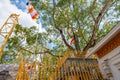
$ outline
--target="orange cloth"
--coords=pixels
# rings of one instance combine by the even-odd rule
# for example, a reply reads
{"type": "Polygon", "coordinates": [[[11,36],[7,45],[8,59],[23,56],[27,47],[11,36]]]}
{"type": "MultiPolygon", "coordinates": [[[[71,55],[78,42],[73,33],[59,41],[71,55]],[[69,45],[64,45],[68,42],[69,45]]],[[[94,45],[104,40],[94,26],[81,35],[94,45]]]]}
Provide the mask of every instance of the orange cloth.
{"type": "Polygon", "coordinates": [[[74,39],[74,35],[70,41],[70,45],[74,44],[75,40],[74,39]]]}
{"type": "Polygon", "coordinates": [[[28,11],[30,14],[33,20],[36,21],[39,16],[37,12],[34,8],[30,2],[28,4],[28,11]]]}
{"type": "Polygon", "coordinates": [[[31,68],[30,64],[28,67],[28,70],[32,69],[31,68]]]}

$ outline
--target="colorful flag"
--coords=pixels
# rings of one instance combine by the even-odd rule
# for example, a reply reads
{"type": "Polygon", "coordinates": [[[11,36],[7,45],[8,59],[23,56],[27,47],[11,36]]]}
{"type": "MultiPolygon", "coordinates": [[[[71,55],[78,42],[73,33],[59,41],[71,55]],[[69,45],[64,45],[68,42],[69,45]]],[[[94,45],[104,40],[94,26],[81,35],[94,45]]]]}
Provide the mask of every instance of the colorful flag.
{"type": "Polygon", "coordinates": [[[31,68],[31,66],[29,64],[27,67],[27,70],[30,70],[31,68]]]}
{"type": "Polygon", "coordinates": [[[70,41],[70,45],[74,44],[75,41],[74,36],[73,36],[70,41]]]}
{"type": "Polygon", "coordinates": [[[39,15],[30,2],[27,3],[28,7],[28,11],[30,14],[33,20],[36,22],[39,16],[39,15]]]}

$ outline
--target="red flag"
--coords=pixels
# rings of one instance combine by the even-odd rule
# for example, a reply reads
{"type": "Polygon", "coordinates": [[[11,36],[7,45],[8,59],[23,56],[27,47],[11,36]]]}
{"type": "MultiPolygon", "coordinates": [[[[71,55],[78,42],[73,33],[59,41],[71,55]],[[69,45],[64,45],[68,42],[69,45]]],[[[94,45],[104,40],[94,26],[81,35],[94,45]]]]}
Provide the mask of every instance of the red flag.
{"type": "Polygon", "coordinates": [[[28,11],[30,14],[33,20],[36,22],[36,20],[37,20],[39,16],[37,12],[34,8],[30,2],[28,2],[28,11]]]}
{"type": "Polygon", "coordinates": [[[31,68],[31,66],[29,64],[27,68],[29,71],[31,68]]]}
{"type": "Polygon", "coordinates": [[[75,41],[74,36],[73,36],[70,41],[70,45],[74,44],[75,41]]]}

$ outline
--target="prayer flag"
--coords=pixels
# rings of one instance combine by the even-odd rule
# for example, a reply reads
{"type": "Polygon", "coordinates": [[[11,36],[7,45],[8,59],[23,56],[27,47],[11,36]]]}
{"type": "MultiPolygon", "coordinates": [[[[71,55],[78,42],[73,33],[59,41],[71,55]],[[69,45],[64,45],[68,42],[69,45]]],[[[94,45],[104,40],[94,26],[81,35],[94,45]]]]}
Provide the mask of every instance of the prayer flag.
{"type": "Polygon", "coordinates": [[[30,14],[34,22],[35,21],[36,22],[39,16],[39,15],[30,2],[27,3],[28,7],[28,11],[30,14]]]}
{"type": "Polygon", "coordinates": [[[73,36],[70,41],[70,45],[74,44],[75,41],[74,36],[73,36]]]}
{"type": "Polygon", "coordinates": [[[29,71],[31,68],[31,66],[29,65],[27,67],[29,71]]]}

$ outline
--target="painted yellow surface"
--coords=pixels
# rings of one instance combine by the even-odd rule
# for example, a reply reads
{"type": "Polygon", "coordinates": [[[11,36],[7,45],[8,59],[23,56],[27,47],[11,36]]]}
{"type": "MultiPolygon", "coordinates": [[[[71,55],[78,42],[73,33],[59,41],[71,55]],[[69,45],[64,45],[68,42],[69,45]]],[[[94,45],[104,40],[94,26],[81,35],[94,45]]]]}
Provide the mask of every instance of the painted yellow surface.
{"type": "Polygon", "coordinates": [[[0,35],[4,37],[4,39],[1,46],[0,47],[0,59],[2,55],[2,54],[4,50],[4,48],[8,40],[14,29],[14,28],[18,22],[18,19],[19,15],[15,14],[11,14],[3,25],[0,30],[0,35]]]}

